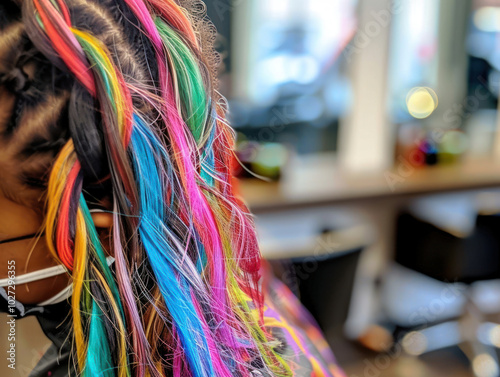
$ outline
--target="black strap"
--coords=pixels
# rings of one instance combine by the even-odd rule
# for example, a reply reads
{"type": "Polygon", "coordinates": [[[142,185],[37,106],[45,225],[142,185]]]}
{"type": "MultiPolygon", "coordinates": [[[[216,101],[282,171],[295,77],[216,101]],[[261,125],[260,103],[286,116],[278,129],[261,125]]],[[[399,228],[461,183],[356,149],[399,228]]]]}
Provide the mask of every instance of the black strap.
{"type": "Polygon", "coordinates": [[[36,233],[30,234],[13,238],[8,239],[0,241],[0,244],[15,242],[27,239],[34,238],[38,236],[43,236],[45,232],[39,233],[38,232],[36,233]]]}

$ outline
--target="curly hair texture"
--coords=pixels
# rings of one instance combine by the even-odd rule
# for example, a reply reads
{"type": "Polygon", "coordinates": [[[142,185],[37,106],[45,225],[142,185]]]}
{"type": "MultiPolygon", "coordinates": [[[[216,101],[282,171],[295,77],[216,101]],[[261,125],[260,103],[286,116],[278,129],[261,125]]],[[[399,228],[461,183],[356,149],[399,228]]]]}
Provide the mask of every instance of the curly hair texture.
{"type": "Polygon", "coordinates": [[[263,297],[259,287],[260,257],[252,219],[244,205],[233,195],[231,167],[234,134],[225,120],[224,100],[214,89],[217,57],[212,47],[215,31],[205,18],[203,4],[196,1],[180,4],[172,0],[2,0],[0,11],[0,191],[10,199],[39,207],[45,218],[44,229],[49,250],[71,273],[73,292],[71,299],[73,362],[77,373],[87,376],[241,376],[262,375],[283,376],[292,374],[279,352],[279,345],[263,327],[263,297]],[[113,225],[108,246],[103,245],[89,211],[104,200],[112,204],[113,225]],[[112,269],[106,262],[108,248],[115,261],[112,269]]]}

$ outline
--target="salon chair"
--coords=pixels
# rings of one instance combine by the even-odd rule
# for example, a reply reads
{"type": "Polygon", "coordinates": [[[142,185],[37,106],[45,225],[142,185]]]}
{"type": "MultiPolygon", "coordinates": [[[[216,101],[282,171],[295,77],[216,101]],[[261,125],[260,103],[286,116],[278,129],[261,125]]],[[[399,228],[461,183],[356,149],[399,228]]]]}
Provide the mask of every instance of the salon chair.
{"type": "Polygon", "coordinates": [[[420,323],[407,330],[400,339],[400,343],[406,352],[413,355],[420,355],[443,348],[458,345],[470,361],[474,374],[478,377],[500,376],[500,368],[496,349],[500,347],[500,325],[486,320],[486,316],[476,304],[473,295],[473,288],[476,283],[500,278],[500,215],[474,214],[475,219],[469,232],[453,231],[425,220],[413,213],[403,211],[397,221],[395,261],[401,266],[441,282],[464,287],[455,294],[460,295],[462,310],[455,318],[440,319],[437,323],[420,323]]]}
{"type": "Polygon", "coordinates": [[[348,314],[358,261],[361,253],[373,240],[374,232],[362,215],[351,211],[344,211],[328,207],[322,207],[262,214],[256,218],[256,222],[263,256],[271,262],[276,274],[300,299],[303,305],[308,309],[328,338],[343,335],[343,327],[348,314]]]}

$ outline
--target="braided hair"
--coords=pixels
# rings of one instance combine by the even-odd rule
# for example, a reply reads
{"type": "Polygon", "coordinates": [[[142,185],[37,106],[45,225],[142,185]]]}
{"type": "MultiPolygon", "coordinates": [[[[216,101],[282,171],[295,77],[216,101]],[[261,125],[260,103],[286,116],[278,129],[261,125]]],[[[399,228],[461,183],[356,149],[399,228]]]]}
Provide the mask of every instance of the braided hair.
{"type": "Polygon", "coordinates": [[[213,28],[203,16],[202,2],[181,3],[171,0],[1,0],[0,11],[0,191],[13,200],[37,206],[44,212],[46,240],[52,255],[69,270],[72,280],[72,338],[76,370],[85,376],[252,376],[257,370],[261,375],[284,376],[292,373],[278,352],[277,343],[263,326],[263,300],[259,285],[260,257],[251,215],[233,193],[231,171],[233,132],[225,120],[225,103],[215,88],[215,55],[212,48],[213,28]],[[90,214],[90,209],[105,199],[112,204],[113,225],[109,240],[114,267],[107,266],[106,252],[90,214]]]}

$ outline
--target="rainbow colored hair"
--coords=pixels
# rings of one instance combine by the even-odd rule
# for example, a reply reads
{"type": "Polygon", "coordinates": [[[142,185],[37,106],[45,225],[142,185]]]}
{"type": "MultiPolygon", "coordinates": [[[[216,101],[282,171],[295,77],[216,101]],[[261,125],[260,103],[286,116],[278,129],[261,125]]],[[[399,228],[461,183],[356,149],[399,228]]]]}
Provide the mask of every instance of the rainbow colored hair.
{"type": "Polygon", "coordinates": [[[145,58],[153,71],[149,82],[143,83],[125,75],[117,55],[88,27],[73,24],[73,0],[24,0],[23,15],[28,33],[35,46],[57,67],[68,72],[75,80],[70,102],[70,138],[55,160],[49,180],[45,227],[50,251],[72,272],[73,292],[72,300],[73,334],[77,371],[85,376],[251,376],[254,370],[273,376],[291,376],[291,371],[275,348],[276,343],[263,326],[263,300],[259,285],[260,256],[252,220],[246,208],[233,194],[231,169],[233,134],[225,119],[221,99],[212,87],[210,71],[203,59],[200,42],[186,10],[172,0],[116,0],[120,11],[129,14],[128,29],[137,28],[154,53],[145,58]],[[88,187],[109,185],[114,218],[111,236],[111,254],[115,260],[113,269],[106,262],[106,251],[92,220],[89,208],[92,199],[88,187]]]}

